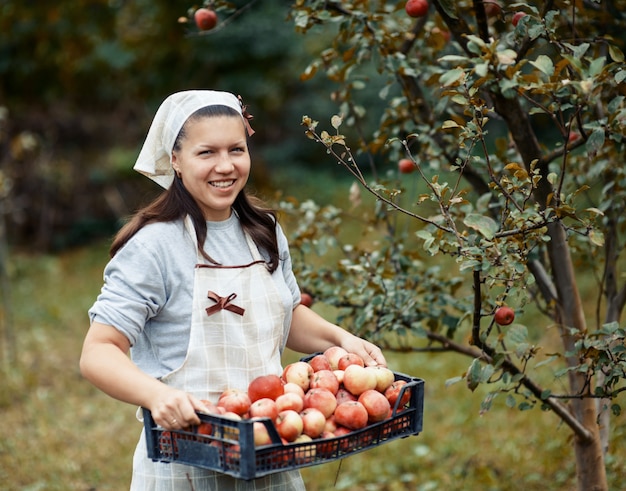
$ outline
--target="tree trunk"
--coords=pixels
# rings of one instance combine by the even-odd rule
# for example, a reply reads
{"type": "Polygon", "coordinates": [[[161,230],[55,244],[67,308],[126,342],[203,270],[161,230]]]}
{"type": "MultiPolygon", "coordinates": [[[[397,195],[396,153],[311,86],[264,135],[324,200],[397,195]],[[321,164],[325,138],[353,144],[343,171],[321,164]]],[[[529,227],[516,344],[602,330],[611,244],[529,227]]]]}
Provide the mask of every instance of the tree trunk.
{"type": "MultiPolygon", "coordinates": [[[[587,330],[582,303],[577,285],[565,230],[560,222],[553,222],[548,227],[548,234],[551,239],[548,245],[548,249],[554,282],[557,292],[557,313],[565,350],[573,354],[575,339],[569,328],[583,332],[587,330]]],[[[571,411],[575,417],[590,433],[592,438],[575,435],[574,442],[578,489],[582,491],[603,491],[608,489],[604,459],[597,419],[598,415],[596,399],[591,398],[572,398],[570,405],[571,411]]],[[[522,107],[518,99],[507,99],[499,94],[493,94],[496,112],[506,120],[510,132],[525,165],[529,169],[532,162],[542,157],[542,152],[527,114],[522,107]]],[[[547,178],[547,161],[541,167],[542,178],[534,192],[535,199],[543,209],[553,204],[554,191],[547,178]]],[[[570,394],[582,394],[587,388],[585,374],[574,371],[569,372],[570,394]]],[[[569,367],[579,365],[578,357],[571,357],[566,360],[569,367]]]]}
{"type": "MultiPolygon", "coordinates": [[[[558,298],[557,302],[563,343],[566,352],[574,352],[575,336],[570,333],[569,328],[574,328],[581,332],[586,331],[586,324],[579,291],[575,280],[574,271],[564,229],[560,223],[554,223],[549,226],[549,234],[551,238],[549,245],[549,252],[558,298]]],[[[578,485],[579,491],[601,491],[608,490],[604,461],[604,457],[597,420],[598,413],[595,399],[591,398],[574,399],[570,403],[571,409],[577,420],[581,422],[592,435],[592,439],[584,439],[577,435],[574,439],[578,485]]],[[[585,374],[575,371],[569,372],[570,392],[574,394],[580,394],[587,390],[585,374]]],[[[579,361],[575,356],[567,360],[568,366],[578,365],[579,361]]]]}

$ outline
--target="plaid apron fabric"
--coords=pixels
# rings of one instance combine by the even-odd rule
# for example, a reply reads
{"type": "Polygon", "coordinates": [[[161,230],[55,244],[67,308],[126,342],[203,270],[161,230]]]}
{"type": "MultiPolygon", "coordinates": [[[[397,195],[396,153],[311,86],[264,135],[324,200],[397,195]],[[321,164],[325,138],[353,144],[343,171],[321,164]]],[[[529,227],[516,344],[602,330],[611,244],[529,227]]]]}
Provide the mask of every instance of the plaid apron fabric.
{"type": "MultiPolygon", "coordinates": [[[[183,365],[161,379],[167,384],[184,390],[199,398],[216,402],[220,393],[227,388],[246,389],[250,381],[257,376],[271,373],[280,375],[282,371],[280,350],[283,343],[283,326],[284,312],[278,291],[254,242],[246,235],[254,262],[240,266],[225,266],[200,264],[196,267],[194,283],[192,322],[188,350],[183,365]]],[[[133,459],[133,479],[130,491],[179,491],[276,490],[293,491],[306,489],[298,471],[282,472],[247,482],[205,469],[179,464],[153,462],[147,455],[143,431],[133,459]]]]}

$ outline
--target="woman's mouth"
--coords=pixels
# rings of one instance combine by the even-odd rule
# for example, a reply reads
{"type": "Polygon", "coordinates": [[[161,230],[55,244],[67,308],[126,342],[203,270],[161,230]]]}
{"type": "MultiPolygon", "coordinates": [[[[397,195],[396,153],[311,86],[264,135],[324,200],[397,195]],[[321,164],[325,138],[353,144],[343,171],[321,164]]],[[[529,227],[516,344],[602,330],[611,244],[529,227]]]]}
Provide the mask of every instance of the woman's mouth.
{"type": "Polygon", "coordinates": [[[217,188],[226,188],[231,186],[234,184],[235,180],[228,180],[226,181],[213,181],[209,182],[210,185],[217,188]]]}

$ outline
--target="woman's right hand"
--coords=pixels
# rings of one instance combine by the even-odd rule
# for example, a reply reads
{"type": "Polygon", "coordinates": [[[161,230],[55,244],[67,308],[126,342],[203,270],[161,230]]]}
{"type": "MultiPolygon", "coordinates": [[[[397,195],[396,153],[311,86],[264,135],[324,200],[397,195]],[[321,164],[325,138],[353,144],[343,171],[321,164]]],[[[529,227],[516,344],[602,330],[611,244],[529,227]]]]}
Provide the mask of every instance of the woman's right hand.
{"type": "Polygon", "coordinates": [[[166,429],[171,430],[182,429],[187,428],[192,425],[199,425],[201,422],[195,411],[201,411],[206,412],[210,410],[198,399],[192,395],[181,390],[164,385],[163,389],[157,392],[153,401],[147,406],[150,410],[153,418],[157,424],[166,429]]]}

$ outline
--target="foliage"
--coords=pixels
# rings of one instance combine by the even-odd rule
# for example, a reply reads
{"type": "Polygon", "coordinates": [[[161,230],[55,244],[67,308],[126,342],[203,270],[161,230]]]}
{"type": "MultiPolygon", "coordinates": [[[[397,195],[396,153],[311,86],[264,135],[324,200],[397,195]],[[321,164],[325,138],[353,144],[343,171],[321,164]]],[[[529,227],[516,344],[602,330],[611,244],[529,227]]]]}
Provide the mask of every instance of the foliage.
{"type": "MultiPolygon", "coordinates": [[[[624,331],[618,324],[626,299],[623,271],[626,125],[623,2],[520,2],[497,8],[480,1],[433,1],[430,15],[416,20],[406,17],[402,2],[353,1],[349,2],[295,1],[291,12],[296,28],[306,33],[328,24],[337,26],[336,35],[305,71],[306,78],[321,70],[338,85],[332,96],[340,105],[328,128],[320,129],[315,117],[302,118],[308,136],[320,144],[378,201],[366,224],[381,237],[375,251],[358,244],[342,244],[343,257],[333,268],[304,268],[305,287],[341,309],[342,319],[356,331],[371,335],[389,348],[422,349],[407,332],[426,339],[428,344],[473,357],[465,373],[449,382],[464,380],[471,391],[485,383],[492,387],[482,402],[483,412],[500,393],[510,406],[526,409],[537,406],[554,411],[580,439],[575,444],[580,489],[605,487],[603,471],[595,472],[600,445],[598,418],[621,411],[617,397],[624,389],[624,331]],[[497,326],[491,314],[506,303],[520,314],[536,306],[562,334],[563,349],[547,354],[533,342],[527,325],[497,326]],[[406,180],[391,180],[378,169],[403,157],[412,159],[417,171],[410,176],[425,188],[416,198],[407,197],[406,180]],[[593,311],[584,312],[575,269],[595,275],[599,293],[593,311]],[[410,233],[399,233],[392,225],[398,212],[410,220],[423,250],[438,260],[436,274],[412,247],[410,233]],[[381,114],[374,113],[361,89],[375,84],[386,106],[381,114]],[[538,383],[536,370],[555,371],[556,381],[538,383]],[[372,134],[364,130],[363,122],[378,118],[378,127],[372,134]],[[371,79],[366,68],[374,66],[380,77],[371,79]],[[516,11],[525,13],[517,23],[510,22],[516,11]],[[565,373],[568,389],[561,393],[565,373]]],[[[331,236],[340,229],[339,213],[318,209],[296,233],[296,248],[326,245],[311,228],[331,236]]],[[[312,208],[307,204],[301,208],[305,219],[312,208]]]]}
{"type": "Polygon", "coordinates": [[[0,171],[13,183],[4,209],[11,245],[42,251],[60,250],[96,237],[109,236],[126,216],[155,194],[155,188],[131,169],[157,105],[171,92],[200,87],[227,90],[242,94],[255,117],[255,181],[261,189],[268,187],[269,166],[276,168],[309,163],[315,154],[297,144],[276,146],[272,143],[300,137],[299,123],[305,106],[298,77],[304,65],[299,61],[314,43],[307,42],[284,21],[284,6],[277,0],[260,2],[236,16],[236,22],[228,22],[226,15],[220,12],[220,29],[202,34],[185,19],[188,3],[159,0],[127,2],[102,0],[72,0],[50,4],[5,0],[0,8],[0,171]]]}

